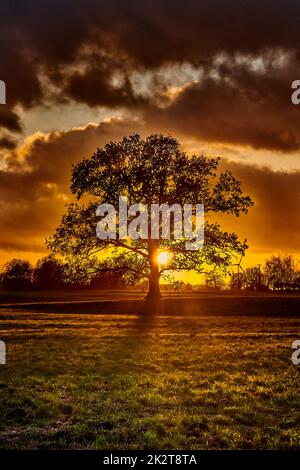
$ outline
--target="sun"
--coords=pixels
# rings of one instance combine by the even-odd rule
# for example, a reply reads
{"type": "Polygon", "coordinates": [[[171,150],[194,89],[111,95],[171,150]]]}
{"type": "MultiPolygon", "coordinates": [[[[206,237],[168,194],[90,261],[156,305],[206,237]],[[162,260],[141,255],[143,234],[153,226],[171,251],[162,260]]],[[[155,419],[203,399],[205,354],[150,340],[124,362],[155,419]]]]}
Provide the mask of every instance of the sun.
{"type": "Polygon", "coordinates": [[[164,265],[168,264],[172,257],[171,253],[167,251],[162,251],[158,253],[157,260],[158,264],[163,265],[164,265]]]}

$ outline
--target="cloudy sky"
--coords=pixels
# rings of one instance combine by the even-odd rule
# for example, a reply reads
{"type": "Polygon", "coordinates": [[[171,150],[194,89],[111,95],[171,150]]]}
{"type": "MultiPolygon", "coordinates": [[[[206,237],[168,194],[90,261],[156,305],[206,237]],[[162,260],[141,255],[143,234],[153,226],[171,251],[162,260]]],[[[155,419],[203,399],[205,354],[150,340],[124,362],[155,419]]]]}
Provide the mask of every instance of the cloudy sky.
{"type": "Polygon", "coordinates": [[[291,104],[291,82],[300,78],[299,26],[300,2],[296,0],[211,0],[206,2],[197,0],[50,0],[0,0],[0,79],[5,81],[7,89],[7,104],[0,107],[0,265],[15,256],[35,260],[45,254],[44,240],[58,224],[66,203],[71,200],[69,185],[71,165],[83,157],[91,155],[96,147],[132,132],[138,132],[145,136],[153,132],[171,133],[180,139],[185,150],[223,158],[223,166],[229,168],[242,182],[243,188],[256,203],[247,216],[223,219],[224,227],[236,230],[242,238],[247,236],[250,247],[246,263],[252,264],[262,261],[272,253],[291,253],[300,258],[300,107],[291,104]]]}

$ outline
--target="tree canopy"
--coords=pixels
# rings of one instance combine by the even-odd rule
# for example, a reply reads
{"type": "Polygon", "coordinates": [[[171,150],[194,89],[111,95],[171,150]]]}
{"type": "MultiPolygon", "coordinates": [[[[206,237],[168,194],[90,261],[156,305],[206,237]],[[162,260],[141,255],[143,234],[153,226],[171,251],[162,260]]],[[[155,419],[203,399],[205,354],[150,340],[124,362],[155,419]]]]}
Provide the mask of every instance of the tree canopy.
{"type": "Polygon", "coordinates": [[[75,270],[77,276],[86,276],[95,271],[116,271],[122,274],[126,282],[137,282],[145,278],[149,279],[149,297],[159,297],[159,277],[169,271],[193,270],[198,273],[202,273],[207,265],[217,269],[229,267],[233,254],[242,255],[247,247],[246,241],[239,241],[237,234],[223,231],[218,223],[212,219],[213,214],[231,214],[235,216],[246,213],[253,203],[250,197],[242,193],[240,182],[228,170],[218,171],[219,158],[209,158],[202,155],[188,155],[181,149],[178,141],[174,137],[155,134],[143,139],[137,134],[133,134],[118,142],[111,142],[99,149],[89,158],[84,158],[72,168],[71,190],[79,202],[69,203],[60,225],[46,243],[51,250],[64,256],[75,270]],[[170,204],[203,204],[205,213],[204,244],[202,248],[196,251],[185,250],[184,238],[165,240],[160,236],[157,240],[129,239],[123,240],[118,235],[115,239],[99,240],[96,236],[96,226],[98,221],[96,211],[99,204],[108,203],[118,207],[119,196],[126,196],[129,204],[141,203],[148,207],[152,204],[170,204]],[[168,253],[166,261],[160,263],[160,255],[163,251],[168,253]]]}
{"type": "Polygon", "coordinates": [[[31,285],[33,270],[33,268],[29,261],[14,258],[5,264],[4,270],[1,274],[1,284],[5,289],[10,290],[28,289],[31,285]]]}

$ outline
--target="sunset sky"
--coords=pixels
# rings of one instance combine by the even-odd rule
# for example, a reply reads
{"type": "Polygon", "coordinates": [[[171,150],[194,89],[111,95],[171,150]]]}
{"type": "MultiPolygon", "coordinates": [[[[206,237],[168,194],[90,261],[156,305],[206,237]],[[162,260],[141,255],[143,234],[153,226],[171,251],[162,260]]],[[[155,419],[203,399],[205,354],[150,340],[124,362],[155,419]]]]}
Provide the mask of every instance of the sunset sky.
{"type": "Polygon", "coordinates": [[[0,79],[5,81],[7,89],[7,105],[0,105],[0,266],[13,257],[36,260],[47,253],[43,242],[58,225],[66,203],[72,199],[69,190],[71,165],[107,142],[136,131],[144,136],[154,132],[170,133],[178,138],[186,151],[222,157],[222,166],[228,168],[241,180],[244,191],[253,198],[255,205],[246,216],[223,218],[222,226],[237,231],[241,238],[247,237],[250,246],[245,264],[252,265],[273,254],[290,252],[300,259],[300,106],[291,104],[291,82],[300,78],[299,29],[300,1],[252,1],[146,0],[70,0],[16,1],[0,0],[0,79]]]}

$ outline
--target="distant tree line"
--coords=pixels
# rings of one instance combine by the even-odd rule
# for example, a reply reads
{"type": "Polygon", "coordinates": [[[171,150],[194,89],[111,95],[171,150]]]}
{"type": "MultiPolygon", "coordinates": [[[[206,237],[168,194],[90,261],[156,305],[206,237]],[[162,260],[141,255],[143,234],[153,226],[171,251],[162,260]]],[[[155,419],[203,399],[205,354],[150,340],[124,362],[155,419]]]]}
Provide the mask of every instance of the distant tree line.
{"type": "Polygon", "coordinates": [[[95,273],[93,276],[89,275],[84,278],[73,278],[71,274],[71,270],[69,265],[56,258],[52,255],[39,259],[34,267],[29,261],[20,259],[13,259],[6,264],[0,275],[0,285],[3,290],[29,290],[33,289],[46,290],[51,290],[69,288],[86,288],[86,287],[98,289],[121,288],[125,286],[121,276],[119,273],[104,272],[100,274],[95,273]]]}
{"type": "Polygon", "coordinates": [[[259,265],[254,267],[249,267],[244,270],[240,269],[236,272],[231,274],[229,285],[230,289],[253,290],[300,290],[300,270],[298,270],[294,259],[291,255],[281,256],[277,256],[273,256],[265,262],[264,266],[259,265]]]}
{"type": "MultiPolygon", "coordinates": [[[[48,290],[71,288],[116,289],[122,289],[129,284],[123,271],[89,272],[82,265],[82,275],[78,278],[78,271],[74,274],[71,265],[50,255],[37,261],[35,267],[27,260],[13,259],[6,264],[0,275],[0,287],[4,290],[29,290],[33,289],[48,290]]],[[[300,272],[294,259],[290,254],[286,256],[273,256],[265,262],[264,266],[260,265],[243,269],[239,266],[236,272],[226,273],[217,269],[207,273],[204,284],[196,286],[176,280],[164,286],[164,290],[171,290],[181,292],[197,291],[205,289],[218,290],[222,289],[262,291],[267,290],[300,290],[300,272]]],[[[139,285],[143,289],[147,289],[147,285],[144,283],[139,285]]]]}

